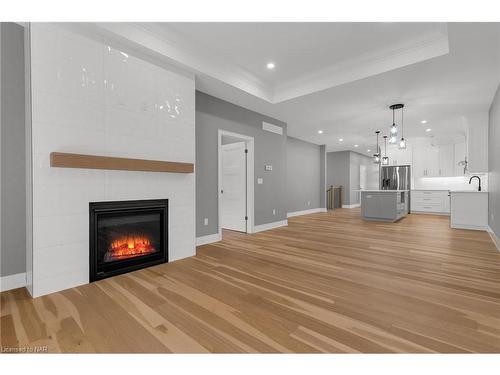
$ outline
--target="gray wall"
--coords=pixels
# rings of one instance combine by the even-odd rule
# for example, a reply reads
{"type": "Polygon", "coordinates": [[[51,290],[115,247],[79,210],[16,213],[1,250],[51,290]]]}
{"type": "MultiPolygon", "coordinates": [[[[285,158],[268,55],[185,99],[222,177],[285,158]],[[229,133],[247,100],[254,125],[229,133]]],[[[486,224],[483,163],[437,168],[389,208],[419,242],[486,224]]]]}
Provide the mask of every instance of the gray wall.
{"type": "Polygon", "coordinates": [[[218,153],[217,149],[218,137],[218,129],[225,130],[248,136],[254,137],[255,157],[254,173],[255,195],[255,220],[254,225],[258,225],[285,220],[287,212],[286,193],[286,123],[274,119],[232,104],[198,91],[196,97],[196,237],[218,233],[218,153]],[[285,132],[282,136],[261,130],[263,121],[283,127],[285,132]],[[273,166],[273,171],[265,171],[264,167],[268,164],[273,166]],[[209,226],[204,226],[204,218],[209,218],[209,226]],[[257,178],[263,178],[263,184],[257,185],[257,178]],[[277,211],[273,216],[273,209],[277,211]]]}
{"type": "Polygon", "coordinates": [[[350,152],[350,197],[349,204],[356,204],[360,203],[360,193],[353,191],[360,189],[360,166],[365,166],[367,175],[366,183],[367,183],[366,189],[379,189],[379,168],[377,164],[374,164],[372,158],[365,155],[354,152],[350,152]]]}
{"type": "Polygon", "coordinates": [[[327,168],[326,149],[326,145],[321,145],[320,148],[320,184],[319,189],[320,193],[320,207],[322,208],[326,208],[326,195],[327,183],[326,179],[327,175],[327,168]]]}
{"type": "Polygon", "coordinates": [[[342,191],[342,205],[348,205],[350,201],[350,151],[341,151],[339,152],[327,152],[327,185],[328,187],[332,185],[338,186],[342,186],[343,190],[342,191]]]}
{"type": "Polygon", "coordinates": [[[25,272],[26,266],[26,243],[25,198],[26,194],[25,161],[25,143],[24,68],[24,28],[14,23],[1,23],[1,102],[1,233],[1,264],[0,275],[5,276],[25,272]]]}
{"type": "Polygon", "coordinates": [[[500,238],[500,86],[499,86],[489,111],[489,137],[488,154],[489,174],[488,179],[489,201],[489,226],[495,233],[498,238],[500,238]]]}
{"type": "Polygon", "coordinates": [[[343,205],[359,204],[359,193],[354,191],[360,189],[360,165],[366,166],[367,174],[367,189],[378,189],[378,183],[379,177],[377,165],[373,163],[370,157],[351,151],[340,151],[338,152],[331,152],[327,153],[327,186],[334,185],[341,185],[343,188],[343,205]]]}
{"type": "Polygon", "coordinates": [[[305,210],[322,207],[320,188],[323,173],[321,170],[321,159],[322,155],[320,146],[294,138],[288,136],[287,141],[287,185],[286,189],[287,205],[288,212],[292,212],[305,210]]]}

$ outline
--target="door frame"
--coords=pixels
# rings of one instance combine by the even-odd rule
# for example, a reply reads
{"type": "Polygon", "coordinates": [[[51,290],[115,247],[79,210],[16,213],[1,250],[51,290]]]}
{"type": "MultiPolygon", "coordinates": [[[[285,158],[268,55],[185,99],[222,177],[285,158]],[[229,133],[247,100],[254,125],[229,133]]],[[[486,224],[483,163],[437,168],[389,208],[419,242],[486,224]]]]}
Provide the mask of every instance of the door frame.
{"type": "Polygon", "coordinates": [[[218,233],[220,238],[222,238],[222,211],[221,207],[222,167],[222,137],[225,136],[236,138],[244,142],[248,151],[247,155],[246,182],[246,200],[247,214],[248,218],[246,228],[247,229],[246,233],[254,233],[254,138],[236,133],[235,133],[220,129],[218,131],[218,188],[217,192],[218,202],[218,233]]]}

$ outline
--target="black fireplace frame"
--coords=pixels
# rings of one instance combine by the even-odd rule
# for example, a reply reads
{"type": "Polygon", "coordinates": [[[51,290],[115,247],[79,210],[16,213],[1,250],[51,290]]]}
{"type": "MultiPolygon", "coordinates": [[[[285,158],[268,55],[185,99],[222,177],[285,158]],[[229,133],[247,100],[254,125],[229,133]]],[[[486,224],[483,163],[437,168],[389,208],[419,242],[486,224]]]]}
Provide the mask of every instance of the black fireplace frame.
{"type": "Polygon", "coordinates": [[[168,262],[168,199],[157,199],[153,200],[139,200],[117,201],[93,202],[89,202],[89,281],[91,282],[159,264],[168,262]],[[115,269],[100,271],[98,265],[98,217],[103,214],[122,213],[145,213],[154,211],[160,213],[161,226],[162,230],[160,236],[161,246],[163,253],[144,256],[117,261],[113,264],[117,265],[115,269]]]}

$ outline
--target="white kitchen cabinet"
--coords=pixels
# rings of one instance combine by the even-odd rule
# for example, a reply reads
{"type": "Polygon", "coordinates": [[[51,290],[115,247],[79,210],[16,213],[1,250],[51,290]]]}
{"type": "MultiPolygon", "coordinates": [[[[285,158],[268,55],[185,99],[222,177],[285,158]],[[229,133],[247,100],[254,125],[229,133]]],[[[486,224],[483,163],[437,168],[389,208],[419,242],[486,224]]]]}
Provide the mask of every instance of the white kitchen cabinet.
{"type": "Polygon", "coordinates": [[[488,119],[487,115],[478,115],[468,119],[467,134],[466,140],[467,145],[468,172],[473,173],[488,172],[488,119]]]}
{"type": "Polygon", "coordinates": [[[414,177],[418,178],[421,177],[435,177],[439,176],[439,148],[435,146],[427,145],[418,145],[413,148],[413,169],[414,177]]]}
{"type": "Polygon", "coordinates": [[[423,152],[422,151],[423,148],[420,146],[415,146],[413,149],[413,166],[412,170],[413,176],[414,178],[418,178],[425,177],[425,156],[423,152]]]}
{"type": "Polygon", "coordinates": [[[446,190],[412,190],[410,198],[411,200],[411,212],[416,213],[421,213],[438,214],[447,215],[450,213],[449,192],[446,190]]]}
{"type": "Polygon", "coordinates": [[[451,215],[450,226],[453,228],[479,230],[488,230],[488,192],[466,191],[451,191],[451,215]]]}
{"type": "Polygon", "coordinates": [[[401,149],[396,145],[392,145],[387,147],[387,155],[389,158],[389,165],[412,165],[412,148],[408,145],[406,149],[401,149]]]}
{"type": "Polygon", "coordinates": [[[447,144],[445,145],[439,145],[439,171],[438,175],[441,177],[449,177],[454,176],[455,169],[454,168],[454,144],[447,144]]]}
{"type": "Polygon", "coordinates": [[[430,146],[426,151],[426,159],[425,157],[426,163],[426,176],[429,177],[435,177],[439,176],[439,147],[435,146],[430,146]]]}
{"type": "Polygon", "coordinates": [[[465,162],[467,153],[466,143],[464,142],[459,142],[454,144],[454,176],[462,176],[465,174],[464,169],[464,165],[459,165],[464,162],[465,162]]]}
{"type": "MultiPolygon", "coordinates": [[[[464,174],[460,173],[460,168],[455,168],[455,165],[459,162],[455,160],[455,144],[444,144],[439,146],[427,145],[416,145],[413,149],[413,173],[415,178],[426,177],[450,177],[464,174]]],[[[462,142],[462,146],[458,147],[460,152],[460,148],[464,146],[462,142]]]]}

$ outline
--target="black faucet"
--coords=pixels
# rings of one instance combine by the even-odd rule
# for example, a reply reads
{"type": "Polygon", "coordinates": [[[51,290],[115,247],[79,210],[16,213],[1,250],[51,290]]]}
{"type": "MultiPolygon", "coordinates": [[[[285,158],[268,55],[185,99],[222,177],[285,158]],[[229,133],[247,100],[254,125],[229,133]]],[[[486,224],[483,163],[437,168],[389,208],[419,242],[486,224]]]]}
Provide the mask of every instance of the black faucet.
{"type": "Polygon", "coordinates": [[[477,178],[479,182],[478,192],[479,191],[481,191],[481,178],[479,176],[475,175],[471,177],[469,181],[469,184],[471,184],[473,178],[477,178]]]}

